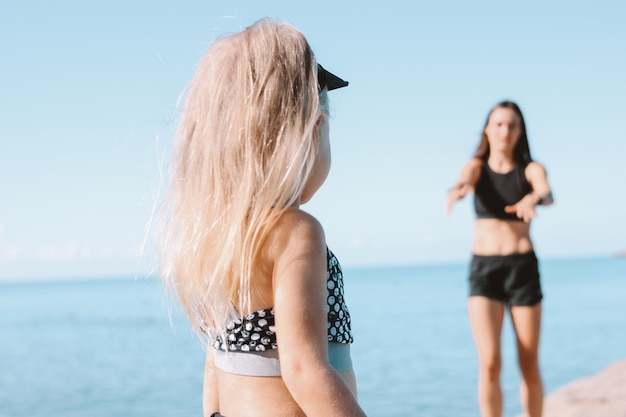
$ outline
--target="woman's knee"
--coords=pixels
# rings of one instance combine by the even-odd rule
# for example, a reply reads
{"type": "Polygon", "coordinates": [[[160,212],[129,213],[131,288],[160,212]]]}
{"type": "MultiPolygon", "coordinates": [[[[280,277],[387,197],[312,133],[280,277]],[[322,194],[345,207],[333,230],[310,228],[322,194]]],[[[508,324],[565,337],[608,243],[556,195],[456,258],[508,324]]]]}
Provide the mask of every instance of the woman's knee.
{"type": "Polygon", "coordinates": [[[479,362],[479,370],[481,374],[487,377],[491,380],[495,380],[499,378],[501,370],[501,360],[500,355],[494,354],[481,358],[479,362]]]}
{"type": "Polygon", "coordinates": [[[539,368],[538,355],[526,353],[527,354],[519,354],[519,366],[522,377],[526,380],[534,380],[539,379],[540,375],[539,368]]]}

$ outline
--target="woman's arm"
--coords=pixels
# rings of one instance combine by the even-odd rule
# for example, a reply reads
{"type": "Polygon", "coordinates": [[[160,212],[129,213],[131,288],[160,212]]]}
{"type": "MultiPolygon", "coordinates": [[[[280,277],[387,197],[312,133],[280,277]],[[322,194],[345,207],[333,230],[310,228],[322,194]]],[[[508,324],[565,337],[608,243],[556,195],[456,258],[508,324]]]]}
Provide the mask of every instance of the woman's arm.
{"type": "Polygon", "coordinates": [[[462,166],[459,179],[454,186],[448,190],[445,208],[446,215],[449,215],[455,203],[464,198],[469,191],[473,191],[479,178],[483,162],[477,158],[473,158],[462,166]]]}
{"type": "Polygon", "coordinates": [[[324,233],[322,227],[313,217],[302,211],[290,208],[280,219],[271,240],[274,263],[273,273],[274,307],[282,377],[291,395],[307,416],[325,416],[330,415],[353,416],[365,416],[356,399],[343,379],[331,366],[328,361],[326,294],[327,255],[324,233]]]}
{"type": "Polygon", "coordinates": [[[519,201],[513,205],[505,207],[505,212],[510,213],[515,213],[517,217],[528,223],[532,218],[536,217],[536,212],[535,207],[538,205],[550,206],[554,202],[550,186],[547,179],[547,173],[544,167],[540,164],[536,162],[530,162],[525,169],[525,174],[532,191],[526,195],[519,201]]]}
{"type": "Polygon", "coordinates": [[[219,411],[219,397],[215,372],[213,354],[213,348],[209,343],[206,348],[207,350],[204,373],[203,394],[203,413],[204,417],[210,417],[215,412],[219,411]]]}
{"type": "Polygon", "coordinates": [[[554,202],[550,186],[547,179],[547,173],[544,167],[540,164],[536,162],[532,162],[528,164],[525,172],[528,180],[532,188],[532,193],[536,205],[541,205],[546,206],[550,205],[554,202]]]}

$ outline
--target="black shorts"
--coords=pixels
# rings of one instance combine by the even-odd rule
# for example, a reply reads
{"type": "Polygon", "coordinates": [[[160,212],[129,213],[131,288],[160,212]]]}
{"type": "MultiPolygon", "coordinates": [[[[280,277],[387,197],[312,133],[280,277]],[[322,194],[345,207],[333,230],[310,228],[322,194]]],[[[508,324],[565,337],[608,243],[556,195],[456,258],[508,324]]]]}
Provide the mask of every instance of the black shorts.
{"type": "Polygon", "coordinates": [[[531,306],[540,302],[543,298],[541,290],[538,263],[535,253],[532,251],[527,253],[498,256],[491,256],[473,255],[470,268],[470,296],[482,296],[501,301],[512,306],[531,306]]]}

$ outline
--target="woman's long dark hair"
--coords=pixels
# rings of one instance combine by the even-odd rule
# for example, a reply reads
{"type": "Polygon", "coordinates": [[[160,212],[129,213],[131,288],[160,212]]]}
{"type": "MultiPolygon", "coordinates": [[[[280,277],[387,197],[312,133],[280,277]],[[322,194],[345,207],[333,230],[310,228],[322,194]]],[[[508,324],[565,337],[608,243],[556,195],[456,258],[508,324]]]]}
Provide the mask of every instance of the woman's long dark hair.
{"type": "Polygon", "coordinates": [[[490,153],[489,143],[485,131],[490,117],[494,110],[501,108],[511,109],[516,113],[519,118],[521,131],[513,153],[514,160],[519,166],[525,167],[532,160],[529,147],[525,123],[523,115],[518,105],[511,101],[502,101],[494,106],[489,113],[482,131],[482,137],[475,153],[474,156],[486,162],[488,160],[490,153]]]}

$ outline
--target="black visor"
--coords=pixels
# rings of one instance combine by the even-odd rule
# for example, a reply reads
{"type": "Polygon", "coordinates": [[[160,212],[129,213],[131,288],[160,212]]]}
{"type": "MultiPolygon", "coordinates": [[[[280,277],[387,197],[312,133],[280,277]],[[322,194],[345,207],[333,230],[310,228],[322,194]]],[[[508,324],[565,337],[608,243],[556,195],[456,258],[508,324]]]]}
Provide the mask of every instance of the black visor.
{"type": "Polygon", "coordinates": [[[325,86],[329,91],[332,90],[348,86],[348,82],[343,80],[335,75],[326,70],[319,64],[317,64],[318,72],[318,83],[319,89],[321,92],[325,86]]]}

